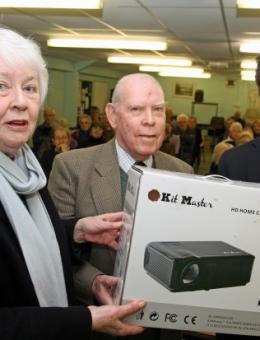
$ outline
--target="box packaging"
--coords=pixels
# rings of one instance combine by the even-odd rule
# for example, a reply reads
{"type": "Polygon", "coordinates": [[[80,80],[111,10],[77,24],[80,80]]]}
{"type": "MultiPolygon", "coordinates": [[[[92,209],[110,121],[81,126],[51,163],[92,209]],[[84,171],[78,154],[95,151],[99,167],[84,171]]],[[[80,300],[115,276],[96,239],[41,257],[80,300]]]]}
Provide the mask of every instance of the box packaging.
{"type": "Polygon", "coordinates": [[[147,301],[144,310],[127,318],[128,322],[149,327],[236,334],[260,335],[260,186],[256,184],[231,181],[213,177],[177,173],[141,167],[133,167],[129,173],[124,209],[125,213],[124,224],[120,237],[120,246],[117,254],[114,274],[121,278],[113,298],[116,303],[126,303],[132,300],[141,299],[147,301]]]}

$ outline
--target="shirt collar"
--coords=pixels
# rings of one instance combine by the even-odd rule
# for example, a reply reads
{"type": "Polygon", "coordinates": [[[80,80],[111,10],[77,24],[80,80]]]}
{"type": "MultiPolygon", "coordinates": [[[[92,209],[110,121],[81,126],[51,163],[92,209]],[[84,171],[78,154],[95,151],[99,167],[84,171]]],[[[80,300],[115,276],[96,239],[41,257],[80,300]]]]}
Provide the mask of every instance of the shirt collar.
{"type": "MultiPolygon", "coordinates": [[[[129,155],[119,144],[117,140],[115,142],[118,159],[119,165],[122,170],[126,173],[130,170],[131,166],[137,161],[129,155]]],[[[153,163],[153,158],[154,157],[150,156],[145,160],[143,160],[146,166],[151,168],[153,163]]]]}

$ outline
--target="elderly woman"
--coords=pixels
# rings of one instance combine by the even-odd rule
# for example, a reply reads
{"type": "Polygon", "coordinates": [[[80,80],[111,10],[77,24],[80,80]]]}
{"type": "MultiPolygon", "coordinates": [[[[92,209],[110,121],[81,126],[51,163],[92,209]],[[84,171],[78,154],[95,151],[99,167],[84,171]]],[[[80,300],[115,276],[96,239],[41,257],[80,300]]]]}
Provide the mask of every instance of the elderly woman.
{"type": "MultiPolygon", "coordinates": [[[[124,306],[73,306],[73,288],[69,249],[66,232],[60,221],[54,206],[45,188],[46,178],[38,162],[26,143],[32,135],[36,125],[39,109],[46,95],[48,78],[47,70],[39,49],[35,43],[8,29],[0,28],[0,277],[0,340],[15,339],[63,339],[88,339],[92,330],[118,335],[135,334],[142,331],[141,327],[126,324],[119,320],[131,313],[135,312],[143,307],[143,301],[136,301],[124,306]]],[[[121,225],[122,213],[115,213],[77,220],[75,227],[68,225],[66,230],[74,242],[95,241],[115,247],[115,238],[121,225]]],[[[111,278],[111,285],[116,278],[111,278]]]]}

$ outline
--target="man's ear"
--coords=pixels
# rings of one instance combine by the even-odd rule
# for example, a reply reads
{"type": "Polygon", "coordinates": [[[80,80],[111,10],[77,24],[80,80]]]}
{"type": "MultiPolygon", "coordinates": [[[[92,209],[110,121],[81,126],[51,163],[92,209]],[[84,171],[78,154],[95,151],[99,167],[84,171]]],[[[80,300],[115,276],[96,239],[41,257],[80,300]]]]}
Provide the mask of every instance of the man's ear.
{"type": "Polygon", "coordinates": [[[106,116],[110,124],[113,129],[116,129],[117,125],[117,114],[115,110],[114,105],[112,103],[108,103],[106,106],[105,110],[106,114],[106,116]]]}

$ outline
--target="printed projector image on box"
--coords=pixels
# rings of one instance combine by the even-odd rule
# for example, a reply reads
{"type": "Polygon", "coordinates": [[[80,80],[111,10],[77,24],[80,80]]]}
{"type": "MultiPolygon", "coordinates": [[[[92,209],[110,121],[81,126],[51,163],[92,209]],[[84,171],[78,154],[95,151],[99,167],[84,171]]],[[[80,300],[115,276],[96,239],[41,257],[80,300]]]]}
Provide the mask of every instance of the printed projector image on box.
{"type": "Polygon", "coordinates": [[[144,257],[144,269],[150,276],[171,291],[176,292],[202,290],[246,285],[250,280],[252,270],[255,257],[244,251],[221,241],[184,241],[182,242],[151,242],[146,247],[144,257]]]}

